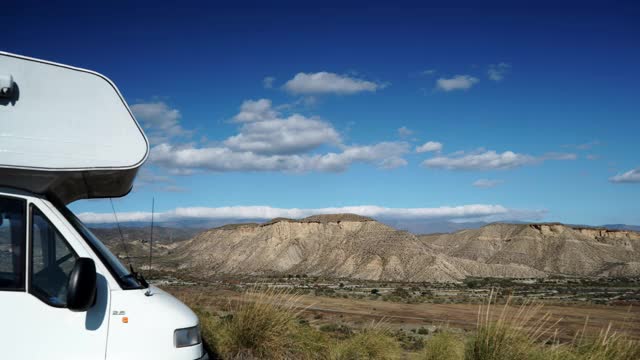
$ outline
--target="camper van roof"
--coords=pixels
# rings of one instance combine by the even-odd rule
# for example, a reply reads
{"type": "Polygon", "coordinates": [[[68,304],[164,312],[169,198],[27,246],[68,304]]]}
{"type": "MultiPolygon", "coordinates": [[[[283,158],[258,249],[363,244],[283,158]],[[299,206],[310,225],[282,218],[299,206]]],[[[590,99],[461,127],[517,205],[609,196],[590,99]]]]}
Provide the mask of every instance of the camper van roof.
{"type": "Polygon", "coordinates": [[[54,197],[65,203],[86,198],[123,196],[130,191],[137,171],[147,158],[149,150],[147,139],[115,85],[105,76],[88,70],[12,54],[0,52],[0,155],[0,186],[8,186],[54,197]]]}

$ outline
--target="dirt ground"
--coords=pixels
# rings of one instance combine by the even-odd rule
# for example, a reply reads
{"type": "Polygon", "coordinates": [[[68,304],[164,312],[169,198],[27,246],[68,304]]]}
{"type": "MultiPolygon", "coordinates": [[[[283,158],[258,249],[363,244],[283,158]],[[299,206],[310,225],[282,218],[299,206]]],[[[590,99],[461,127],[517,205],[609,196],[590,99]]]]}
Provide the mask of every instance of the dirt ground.
{"type": "MultiPolygon", "coordinates": [[[[302,316],[314,324],[335,323],[346,324],[353,327],[364,326],[372,322],[383,321],[393,328],[401,328],[407,330],[423,327],[446,327],[465,330],[473,330],[477,324],[479,305],[471,304],[410,304],[377,300],[335,298],[322,296],[302,295],[297,299],[297,306],[301,311],[302,316]]],[[[571,340],[577,332],[586,328],[587,333],[596,333],[607,328],[611,323],[611,331],[623,332],[636,339],[640,339],[640,308],[636,307],[612,305],[557,305],[544,305],[538,315],[551,314],[550,325],[557,321],[558,337],[562,340],[571,340]]],[[[211,287],[183,287],[165,287],[166,290],[188,303],[197,303],[211,311],[223,311],[228,308],[230,303],[244,299],[239,292],[211,287]]],[[[502,305],[496,305],[490,316],[497,318],[502,310],[502,305]]],[[[517,307],[511,307],[515,312],[517,307]]]]}

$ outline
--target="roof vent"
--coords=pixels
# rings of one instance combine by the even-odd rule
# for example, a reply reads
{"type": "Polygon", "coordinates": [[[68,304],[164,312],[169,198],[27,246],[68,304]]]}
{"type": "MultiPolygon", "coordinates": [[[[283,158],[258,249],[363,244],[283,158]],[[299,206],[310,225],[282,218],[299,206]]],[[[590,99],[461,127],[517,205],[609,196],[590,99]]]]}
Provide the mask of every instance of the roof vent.
{"type": "Polygon", "coordinates": [[[0,98],[11,98],[13,94],[14,84],[13,77],[10,75],[0,75],[0,98]]]}

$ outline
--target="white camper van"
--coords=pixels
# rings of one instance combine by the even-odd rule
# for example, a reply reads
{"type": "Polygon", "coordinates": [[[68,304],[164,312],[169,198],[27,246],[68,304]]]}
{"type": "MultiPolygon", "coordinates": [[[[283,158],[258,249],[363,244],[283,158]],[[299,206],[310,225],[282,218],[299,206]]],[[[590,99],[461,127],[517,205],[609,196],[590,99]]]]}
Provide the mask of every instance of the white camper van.
{"type": "Polygon", "coordinates": [[[21,56],[0,52],[0,359],[7,359],[205,359],[197,317],[189,308],[167,293],[146,283],[140,276],[127,270],[65,205],[80,199],[124,196],[129,192],[138,169],[147,158],[149,146],[146,138],[114,84],[102,75],[90,71],[21,56]]]}

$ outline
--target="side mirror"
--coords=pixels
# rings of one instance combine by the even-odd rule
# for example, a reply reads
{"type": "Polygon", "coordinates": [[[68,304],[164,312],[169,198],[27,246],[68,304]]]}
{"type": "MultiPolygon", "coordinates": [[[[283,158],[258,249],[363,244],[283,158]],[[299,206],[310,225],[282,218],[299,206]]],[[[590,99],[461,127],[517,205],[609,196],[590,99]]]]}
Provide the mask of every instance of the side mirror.
{"type": "Polygon", "coordinates": [[[86,311],[94,304],[97,288],[96,282],[97,278],[95,264],[93,260],[89,258],[78,258],[69,276],[67,291],[67,307],[73,311],[86,311]]]}

